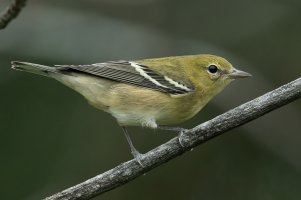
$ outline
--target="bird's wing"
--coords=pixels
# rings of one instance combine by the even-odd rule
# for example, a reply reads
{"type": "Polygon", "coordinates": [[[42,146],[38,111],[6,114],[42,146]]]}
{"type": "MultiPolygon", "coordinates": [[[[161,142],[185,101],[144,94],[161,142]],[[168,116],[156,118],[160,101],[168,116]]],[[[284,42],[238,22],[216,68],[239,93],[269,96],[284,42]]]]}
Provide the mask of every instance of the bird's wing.
{"type": "Polygon", "coordinates": [[[112,62],[99,63],[88,65],[55,65],[59,68],[56,68],[63,71],[74,71],[96,76],[122,83],[126,83],[159,91],[176,95],[177,94],[183,94],[188,93],[193,91],[193,88],[189,87],[184,84],[174,80],[167,76],[162,75],[154,71],[148,67],[144,65],[129,61],[118,61],[112,62]]]}

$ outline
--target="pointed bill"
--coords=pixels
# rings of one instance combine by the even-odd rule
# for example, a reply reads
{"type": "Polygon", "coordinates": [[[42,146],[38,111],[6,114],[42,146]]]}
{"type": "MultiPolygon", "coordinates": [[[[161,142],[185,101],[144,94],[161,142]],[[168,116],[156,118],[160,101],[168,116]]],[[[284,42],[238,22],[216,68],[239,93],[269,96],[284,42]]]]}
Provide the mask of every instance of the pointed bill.
{"type": "Polygon", "coordinates": [[[251,74],[240,70],[234,69],[228,76],[232,79],[237,79],[250,77],[252,76],[251,74]]]}

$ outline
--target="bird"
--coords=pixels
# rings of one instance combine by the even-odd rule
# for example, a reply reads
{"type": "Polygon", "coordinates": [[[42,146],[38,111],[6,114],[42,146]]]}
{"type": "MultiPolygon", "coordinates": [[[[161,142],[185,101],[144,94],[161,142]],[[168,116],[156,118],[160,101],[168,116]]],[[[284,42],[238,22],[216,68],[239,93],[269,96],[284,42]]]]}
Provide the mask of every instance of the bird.
{"type": "Polygon", "coordinates": [[[143,166],[142,160],[143,156],[134,146],[127,129],[130,126],[136,126],[147,127],[153,129],[164,129],[178,132],[179,143],[183,146],[181,140],[181,136],[187,129],[174,126],[193,117],[215,96],[219,93],[230,83],[234,80],[252,76],[251,74],[234,68],[230,62],[219,56],[207,54],[199,54],[197,55],[171,56],[167,57],[133,60],[122,60],[80,65],[60,65],[48,66],[44,65],[18,61],[12,61],[11,64],[13,69],[32,73],[52,78],[60,82],[81,94],[95,108],[111,114],[117,121],[121,127],[129,145],[132,155],[141,166],[143,166]]]}

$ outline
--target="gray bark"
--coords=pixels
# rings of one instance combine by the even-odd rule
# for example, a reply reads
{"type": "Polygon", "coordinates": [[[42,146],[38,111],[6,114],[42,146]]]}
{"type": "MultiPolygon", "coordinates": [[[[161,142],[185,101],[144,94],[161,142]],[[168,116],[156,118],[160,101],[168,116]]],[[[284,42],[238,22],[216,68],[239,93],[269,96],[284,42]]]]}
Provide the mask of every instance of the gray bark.
{"type": "Polygon", "coordinates": [[[25,5],[26,4],[26,0],[13,0],[9,6],[0,14],[0,29],[4,29],[10,22],[12,20],[17,17],[21,10],[25,5]]]}

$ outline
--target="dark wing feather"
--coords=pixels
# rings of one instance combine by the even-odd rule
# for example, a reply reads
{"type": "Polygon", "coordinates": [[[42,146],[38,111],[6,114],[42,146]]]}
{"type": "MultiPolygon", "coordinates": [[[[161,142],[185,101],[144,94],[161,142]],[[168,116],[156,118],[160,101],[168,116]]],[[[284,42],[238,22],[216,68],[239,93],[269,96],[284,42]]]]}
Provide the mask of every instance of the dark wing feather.
{"type": "Polygon", "coordinates": [[[185,86],[187,88],[182,88],[173,83],[169,81],[162,75],[152,70],[146,66],[138,64],[140,69],[143,71],[142,74],[134,67],[133,67],[131,62],[125,61],[118,61],[116,62],[98,63],[90,65],[56,65],[59,70],[66,72],[70,71],[74,71],[88,74],[104,78],[118,82],[130,84],[155,90],[167,93],[174,94],[186,94],[194,90],[185,86]]]}

